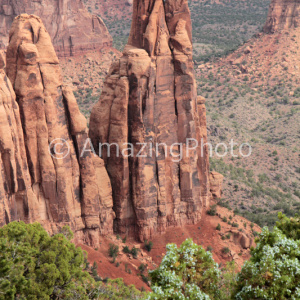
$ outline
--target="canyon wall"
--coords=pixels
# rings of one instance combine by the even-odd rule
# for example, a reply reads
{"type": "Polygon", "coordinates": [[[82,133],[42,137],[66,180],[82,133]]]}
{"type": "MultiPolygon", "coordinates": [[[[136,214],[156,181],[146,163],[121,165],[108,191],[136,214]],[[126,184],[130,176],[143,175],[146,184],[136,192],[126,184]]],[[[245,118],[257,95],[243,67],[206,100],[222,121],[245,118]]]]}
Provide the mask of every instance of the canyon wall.
{"type": "Polygon", "coordinates": [[[200,220],[203,209],[209,205],[210,196],[209,185],[209,162],[207,148],[187,150],[188,145],[191,149],[197,140],[200,145],[202,137],[205,143],[207,138],[206,125],[205,102],[202,97],[197,98],[197,92],[192,59],[192,38],[190,13],[187,0],[133,0],[133,20],[129,40],[121,58],[113,63],[108,75],[99,101],[92,110],[90,122],[90,136],[96,151],[101,150],[112,184],[114,207],[116,218],[114,222],[114,230],[121,234],[133,234],[141,240],[148,239],[156,233],[164,232],[167,227],[188,224],[194,224],[200,220]],[[111,147],[98,147],[99,143],[115,144],[111,147]],[[134,146],[129,150],[126,143],[130,143],[134,146]],[[174,156],[182,154],[180,160],[174,156]]]}
{"type": "Polygon", "coordinates": [[[23,13],[32,14],[39,16],[43,22],[52,39],[58,57],[79,55],[87,51],[100,49],[107,46],[112,46],[112,39],[104,23],[100,17],[89,14],[81,0],[37,0],[33,1],[29,0],[0,0],[0,48],[4,48],[8,45],[9,37],[9,30],[15,17],[23,13]]]}
{"type": "Polygon", "coordinates": [[[77,240],[92,245],[98,245],[100,234],[112,234],[114,216],[111,185],[102,158],[92,156],[90,152],[83,152],[88,133],[86,120],[80,112],[71,89],[63,85],[59,62],[52,44],[51,39],[40,18],[23,14],[15,19],[10,32],[10,42],[7,50],[6,65],[7,77],[4,71],[4,59],[0,59],[0,106],[1,120],[0,129],[1,173],[0,181],[1,205],[0,226],[15,220],[23,220],[27,222],[39,221],[49,232],[57,232],[63,225],[69,225],[74,232],[77,240]]]}
{"type": "Polygon", "coordinates": [[[286,29],[293,27],[298,27],[300,23],[300,0],[272,0],[270,6],[268,15],[266,23],[263,29],[265,33],[273,33],[279,30],[286,29]]]}

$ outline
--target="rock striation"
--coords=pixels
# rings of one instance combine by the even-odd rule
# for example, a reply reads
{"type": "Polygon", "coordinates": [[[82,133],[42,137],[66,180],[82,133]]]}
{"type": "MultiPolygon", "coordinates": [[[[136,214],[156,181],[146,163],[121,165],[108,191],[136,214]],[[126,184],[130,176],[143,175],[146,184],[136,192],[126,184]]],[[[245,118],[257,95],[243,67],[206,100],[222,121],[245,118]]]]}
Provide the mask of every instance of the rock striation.
{"type": "Polygon", "coordinates": [[[270,6],[268,15],[266,23],[263,29],[265,33],[273,33],[280,30],[287,29],[294,27],[298,27],[300,23],[300,0],[272,0],[270,6]]]}
{"type": "Polygon", "coordinates": [[[1,161],[2,175],[0,185],[1,200],[0,204],[1,208],[0,225],[16,220],[23,220],[27,222],[39,221],[50,232],[56,232],[64,225],[70,225],[75,234],[76,239],[82,242],[93,245],[98,244],[100,234],[112,234],[114,213],[112,209],[113,203],[110,181],[102,159],[84,150],[88,133],[86,120],[80,112],[71,89],[63,85],[59,62],[52,44],[51,39],[40,18],[32,15],[23,14],[14,20],[10,33],[10,42],[7,50],[6,65],[7,78],[3,70],[4,66],[4,59],[0,61],[1,72],[0,83],[0,108],[1,118],[0,131],[1,161]]]}
{"type": "Polygon", "coordinates": [[[133,234],[141,240],[149,239],[155,233],[164,232],[167,227],[195,223],[200,220],[203,208],[209,205],[210,196],[209,185],[209,163],[207,149],[199,147],[188,151],[186,146],[193,147],[196,141],[207,138],[205,108],[205,102],[201,97],[197,99],[197,92],[192,59],[192,38],[190,13],[187,0],[133,0],[133,20],[129,40],[122,57],[111,65],[100,100],[93,108],[90,121],[90,136],[96,151],[100,150],[111,180],[113,191],[114,210],[116,214],[114,225],[115,231],[122,234],[133,234]],[[176,161],[170,150],[183,157],[176,161]],[[99,143],[115,144],[111,147],[99,147],[99,143]],[[130,142],[133,146],[129,150],[126,144],[130,142]],[[123,151],[129,155],[119,155],[123,151]]]}
{"type": "Polygon", "coordinates": [[[56,51],[59,57],[66,57],[79,55],[91,50],[98,50],[106,46],[112,46],[112,39],[103,21],[100,17],[89,14],[81,0],[37,0],[33,1],[29,0],[0,0],[0,48],[6,47],[8,43],[8,33],[15,17],[23,13],[38,15],[44,23],[52,39],[56,51]]]}

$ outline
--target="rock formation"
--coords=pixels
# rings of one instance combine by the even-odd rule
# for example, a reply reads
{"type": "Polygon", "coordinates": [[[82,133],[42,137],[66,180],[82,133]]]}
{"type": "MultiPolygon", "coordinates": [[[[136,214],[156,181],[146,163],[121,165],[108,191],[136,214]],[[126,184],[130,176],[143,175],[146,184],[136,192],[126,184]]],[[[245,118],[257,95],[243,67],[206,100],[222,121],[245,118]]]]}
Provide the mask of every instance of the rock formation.
{"type": "Polygon", "coordinates": [[[214,171],[212,172],[211,172],[209,177],[210,185],[210,191],[212,195],[215,199],[220,199],[222,195],[222,185],[224,177],[224,176],[214,171]]]}
{"type": "Polygon", "coordinates": [[[300,0],[272,0],[270,6],[268,15],[266,23],[263,30],[267,33],[273,33],[279,30],[286,29],[293,27],[298,27],[300,23],[300,0]]]}
{"type": "Polygon", "coordinates": [[[206,129],[205,106],[202,98],[198,99],[193,67],[192,52],[191,21],[187,0],[134,0],[133,5],[133,20],[129,40],[122,57],[111,66],[100,100],[93,108],[90,123],[90,136],[97,151],[101,150],[113,187],[114,208],[116,215],[114,226],[116,231],[122,234],[134,233],[141,241],[147,239],[157,232],[162,232],[169,226],[175,226],[197,223],[200,219],[203,208],[208,205],[210,199],[207,149],[201,151],[201,147],[188,151],[186,146],[194,147],[196,142],[207,136],[206,129]],[[172,149],[175,154],[182,153],[182,159],[176,160],[170,153],[172,149]],[[111,147],[98,147],[99,143],[116,144],[111,147]],[[127,147],[124,143],[133,143],[133,151],[127,147]],[[121,154],[122,150],[127,153],[128,157],[121,154]],[[142,155],[138,157],[140,150],[142,155]]]}
{"type": "Polygon", "coordinates": [[[33,1],[29,0],[0,0],[0,48],[6,47],[8,43],[8,32],[15,17],[20,14],[24,13],[33,14],[39,16],[42,20],[53,41],[55,49],[59,57],[78,55],[90,50],[100,49],[106,46],[112,46],[112,39],[102,19],[89,13],[81,0],[37,0],[33,1]]]}
{"type": "Polygon", "coordinates": [[[4,64],[2,59],[0,64],[1,70],[0,86],[1,108],[0,144],[2,175],[0,184],[1,204],[0,226],[13,220],[38,221],[50,232],[56,232],[65,224],[70,225],[75,232],[76,239],[89,244],[98,244],[99,234],[105,234],[112,233],[114,214],[112,210],[112,199],[110,181],[101,158],[92,156],[90,152],[84,151],[87,137],[87,127],[86,120],[80,112],[73,94],[70,89],[62,84],[62,78],[58,59],[51,43],[51,39],[40,18],[24,14],[15,19],[10,32],[10,43],[7,50],[7,61],[6,72],[10,80],[5,75],[3,70],[4,64]]]}

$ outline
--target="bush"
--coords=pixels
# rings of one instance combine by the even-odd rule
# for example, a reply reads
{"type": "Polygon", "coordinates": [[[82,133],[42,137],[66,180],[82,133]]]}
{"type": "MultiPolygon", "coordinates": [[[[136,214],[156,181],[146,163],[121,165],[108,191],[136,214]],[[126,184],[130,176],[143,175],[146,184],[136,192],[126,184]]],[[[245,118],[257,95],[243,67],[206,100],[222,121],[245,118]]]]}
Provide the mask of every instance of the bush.
{"type": "Polygon", "coordinates": [[[113,258],[116,258],[119,253],[119,247],[117,245],[111,244],[109,246],[109,256],[113,258]]]}
{"type": "Polygon", "coordinates": [[[153,246],[153,242],[151,241],[147,242],[146,240],[145,243],[145,249],[149,252],[152,250],[153,246]]]}
{"type": "Polygon", "coordinates": [[[131,251],[131,253],[134,259],[135,258],[136,259],[138,255],[138,250],[139,249],[135,248],[135,246],[134,246],[131,251]]]}
{"type": "Polygon", "coordinates": [[[230,252],[230,249],[228,247],[224,247],[223,249],[222,247],[222,253],[227,254],[231,253],[230,252]]]}
{"type": "Polygon", "coordinates": [[[141,273],[143,273],[147,267],[147,265],[142,263],[143,264],[140,264],[139,268],[138,268],[141,273]]]}
{"type": "Polygon", "coordinates": [[[210,252],[206,252],[202,247],[195,244],[191,239],[187,239],[179,248],[174,244],[167,244],[167,252],[158,269],[149,272],[152,282],[151,287],[153,291],[147,299],[210,299],[209,296],[219,299],[220,293],[218,286],[218,282],[220,278],[220,271],[217,264],[214,261],[210,252]]]}
{"type": "Polygon", "coordinates": [[[259,235],[257,247],[251,251],[252,257],[244,265],[241,272],[238,276],[237,287],[234,295],[236,299],[299,299],[300,297],[300,247],[300,240],[295,240],[287,236],[276,226],[271,233],[266,226],[259,235]]]}
{"type": "Polygon", "coordinates": [[[214,206],[211,206],[209,210],[207,210],[207,214],[211,216],[215,216],[217,211],[216,205],[212,205],[214,206]]]}
{"type": "Polygon", "coordinates": [[[123,247],[123,251],[122,249],[123,253],[125,253],[127,254],[131,253],[131,252],[128,246],[123,247]]]}
{"type": "Polygon", "coordinates": [[[216,230],[220,230],[219,231],[221,230],[221,225],[219,223],[216,228],[216,230]]]}

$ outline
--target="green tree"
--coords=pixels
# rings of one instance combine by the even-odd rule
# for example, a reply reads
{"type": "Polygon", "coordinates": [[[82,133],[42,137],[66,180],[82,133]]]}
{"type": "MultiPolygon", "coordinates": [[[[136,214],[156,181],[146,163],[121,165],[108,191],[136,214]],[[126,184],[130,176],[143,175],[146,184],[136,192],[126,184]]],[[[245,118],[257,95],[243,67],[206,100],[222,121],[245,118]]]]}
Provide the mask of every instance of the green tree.
{"type": "Polygon", "coordinates": [[[72,233],[67,227],[63,228],[62,233],[50,237],[40,224],[36,223],[32,224],[26,224],[23,222],[13,222],[0,229],[0,299],[63,299],[96,299],[98,295],[99,291],[94,280],[87,272],[83,271],[85,255],[81,248],[77,248],[69,241],[72,237],[72,233]]]}
{"type": "Polygon", "coordinates": [[[235,292],[235,299],[274,299],[278,300],[285,299],[300,299],[300,240],[287,237],[284,233],[289,226],[289,222],[284,217],[278,222],[279,227],[283,228],[284,232],[275,226],[271,233],[267,227],[263,228],[262,233],[259,235],[256,248],[251,251],[252,257],[244,265],[238,277],[237,284],[237,288],[235,292]]]}
{"type": "Polygon", "coordinates": [[[152,281],[152,285],[151,285],[153,292],[148,295],[147,299],[167,299],[171,300],[184,299],[190,299],[197,300],[214,298],[219,299],[220,293],[218,286],[218,282],[220,279],[220,271],[217,264],[214,261],[211,253],[206,251],[200,246],[192,242],[192,239],[187,239],[179,248],[174,244],[167,244],[167,252],[162,261],[158,269],[148,272],[152,281]]]}

